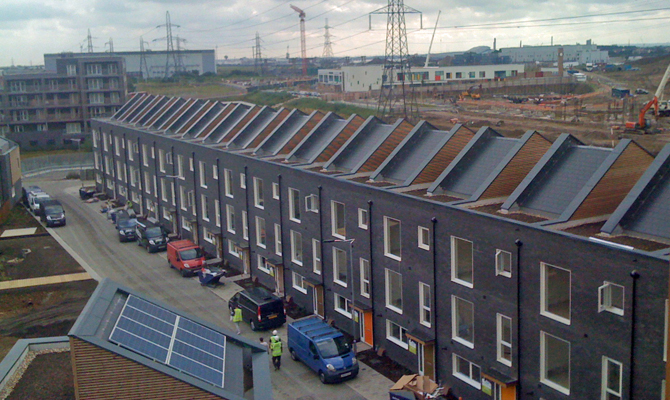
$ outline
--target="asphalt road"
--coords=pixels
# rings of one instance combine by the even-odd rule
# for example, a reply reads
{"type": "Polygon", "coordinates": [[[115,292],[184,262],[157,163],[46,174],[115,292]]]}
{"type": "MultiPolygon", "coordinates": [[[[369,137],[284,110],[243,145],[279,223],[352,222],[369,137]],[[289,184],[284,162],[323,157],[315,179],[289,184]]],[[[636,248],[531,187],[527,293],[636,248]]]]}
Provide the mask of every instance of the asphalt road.
{"type": "MultiPolygon", "coordinates": [[[[24,185],[36,184],[63,204],[66,211],[67,223],[65,227],[54,228],[54,232],[102,279],[106,277],[141,293],[234,332],[233,326],[229,319],[227,304],[219,292],[201,286],[196,278],[184,278],[175,270],[168,268],[165,253],[149,254],[134,243],[120,243],[114,225],[100,211],[100,203],[84,203],[78,196],[79,181],[59,179],[65,174],[55,174],[48,177],[43,176],[24,181],[24,185]]],[[[388,399],[389,381],[362,363],[360,375],[355,379],[341,384],[323,385],[315,374],[300,363],[292,361],[285,350],[280,371],[271,371],[271,375],[274,398],[278,400],[298,399],[302,400],[331,399],[359,400],[364,399],[388,399]]],[[[254,332],[244,325],[242,335],[255,341],[262,336],[269,340],[270,332],[254,332]]],[[[280,334],[285,338],[286,330],[285,326],[280,329],[280,334]]]]}

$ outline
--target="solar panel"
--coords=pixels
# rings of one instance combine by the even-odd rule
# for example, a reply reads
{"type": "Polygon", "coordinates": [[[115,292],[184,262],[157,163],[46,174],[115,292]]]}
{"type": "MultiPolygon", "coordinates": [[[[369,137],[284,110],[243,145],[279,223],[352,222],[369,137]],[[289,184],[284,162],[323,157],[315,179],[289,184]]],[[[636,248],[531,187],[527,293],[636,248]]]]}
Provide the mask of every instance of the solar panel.
{"type": "Polygon", "coordinates": [[[226,336],[186,318],[177,315],[161,307],[155,305],[130,294],[123,309],[109,338],[112,342],[219,387],[223,387],[226,336]]]}

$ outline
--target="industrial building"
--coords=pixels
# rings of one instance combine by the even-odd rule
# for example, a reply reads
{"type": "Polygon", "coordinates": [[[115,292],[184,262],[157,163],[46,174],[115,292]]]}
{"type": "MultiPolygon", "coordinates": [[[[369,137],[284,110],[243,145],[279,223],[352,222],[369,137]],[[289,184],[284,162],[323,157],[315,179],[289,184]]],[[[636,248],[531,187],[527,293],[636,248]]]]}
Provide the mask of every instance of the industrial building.
{"type": "Polygon", "coordinates": [[[45,72],[11,74],[0,76],[0,134],[12,140],[24,149],[57,146],[83,140],[90,134],[89,120],[93,117],[108,117],[115,113],[126,101],[127,88],[124,61],[121,57],[77,57],[70,55],[59,55],[52,60],[53,68],[45,72]]]}
{"type": "MultiPolygon", "coordinates": [[[[404,81],[419,85],[436,85],[447,84],[451,82],[472,82],[484,80],[499,80],[524,75],[524,64],[497,64],[495,65],[470,65],[443,67],[425,67],[412,68],[410,77],[405,77],[404,81]]],[[[383,71],[383,65],[375,64],[360,66],[344,66],[339,69],[318,69],[318,84],[339,87],[342,92],[365,92],[373,90],[379,90],[381,87],[383,71]]],[[[402,77],[398,77],[397,82],[403,81],[402,77]]]]}
{"type": "Polygon", "coordinates": [[[423,121],[413,125],[402,119],[388,123],[378,119],[266,107],[240,102],[223,102],[136,94],[112,118],[93,120],[97,188],[122,201],[131,200],[137,212],[156,218],[169,230],[194,241],[235,268],[418,373],[428,375],[448,385],[458,397],[476,400],[509,399],[660,399],[665,388],[667,339],[670,178],[670,144],[654,157],[632,140],[622,140],[613,148],[588,146],[566,133],[553,142],[531,129],[519,138],[504,137],[488,126],[475,131],[458,124],[447,132],[423,121]]]}
{"type": "Polygon", "coordinates": [[[68,55],[78,58],[115,57],[124,58],[127,75],[142,78],[166,78],[166,67],[168,71],[167,77],[172,76],[176,70],[201,75],[205,73],[216,73],[215,50],[181,50],[173,52],[168,52],[164,50],[148,50],[144,52],[136,51],[107,53],[103,52],[81,53],[64,53],[44,54],[46,71],[53,71],[56,67],[57,60],[68,55]]]}
{"type": "Polygon", "coordinates": [[[597,46],[593,44],[588,40],[586,44],[539,46],[528,46],[504,48],[499,49],[501,56],[510,58],[511,62],[518,63],[549,62],[558,62],[558,57],[559,49],[563,48],[563,61],[569,63],[574,62],[579,64],[594,63],[609,63],[609,53],[605,50],[599,50],[597,46]]]}
{"type": "Polygon", "coordinates": [[[0,221],[1,223],[15,204],[20,200],[22,192],[20,151],[18,145],[4,138],[0,137],[0,221]]]}

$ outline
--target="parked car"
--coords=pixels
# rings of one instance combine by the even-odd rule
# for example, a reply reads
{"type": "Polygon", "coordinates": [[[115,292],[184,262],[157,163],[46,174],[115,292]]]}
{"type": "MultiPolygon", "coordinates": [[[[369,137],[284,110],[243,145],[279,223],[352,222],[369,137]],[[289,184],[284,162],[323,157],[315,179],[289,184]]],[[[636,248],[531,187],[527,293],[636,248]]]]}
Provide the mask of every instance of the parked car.
{"type": "Polygon", "coordinates": [[[161,251],[162,250],[166,250],[167,244],[167,236],[163,227],[155,219],[143,219],[137,221],[136,230],[137,240],[138,246],[145,247],[149,253],[161,251]]]}
{"type": "Polygon", "coordinates": [[[286,321],[286,317],[283,302],[280,298],[271,293],[267,289],[260,287],[256,287],[251,289],[246,289],[235,294],[231,299],[229,303],[229,307],[231,314],[238,304],[242,310],[243,320],[249,322],[252,330],[265,330],[283,325],[286,321]]]}
{"type": "Polygon", "coordinates": [[[126,242],[138,240],[137,239],[136,229],[137,225],[137,219],[128,217],[130,218],[117,218],[116,228],[119,236],[119,242],[126,242]]]}
{"type": "Polygon", "coordinates": [[[40,205],[39,212],[40,220],[45,223],[47,227],[62,226],[66,226],[66,219],[65,212],[63,208],[61,203],[57,200],[53,199],[49,199],[40,201],[40,205]]]}
{"type": "Polygon", "coordinates": [[[38,193],[39,192],[43,192],[43,190],[38,186],[33,185],[26,187],[22,187],[22,201],[24,205],[29,206],[28,199],[28,195],[32,192],[38,193]]]}
{"type": "Polygon", "coordinates": [[[195,274],[205,263],[205,257],[202,248],[189,240],[178,240],[167,244],[167,255],[168,263],[171,268],[176,268],[184,277],[195,274]]]}
{"type": "Polygon", "coordinates": [[[288,325],[288,349],[293,360],[300,361],[317,373],[322,383],[338,382],[356,377],[359,371],[359,366],[353,348],[342,332],[329,325],[317,316],[309,316],[296,320],[288,325]]]}
{"type": "Polygon", "coordinates": [[[44,200],[51,199],[51,198],[47,193],[41,192],[31,192],[28,196],[28,200],[30,211],[35,215],[39,215],[40,202],[44,200]]]}

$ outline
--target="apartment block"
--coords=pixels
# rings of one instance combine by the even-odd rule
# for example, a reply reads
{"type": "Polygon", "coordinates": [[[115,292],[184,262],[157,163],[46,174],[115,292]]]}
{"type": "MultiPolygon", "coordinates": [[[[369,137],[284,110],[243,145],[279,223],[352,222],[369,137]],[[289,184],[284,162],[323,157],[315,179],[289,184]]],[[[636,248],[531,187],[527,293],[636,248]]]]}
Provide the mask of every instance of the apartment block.
{"type": "Polygon", "coordinates": [[[662,399],[665,394],[667,338],[668,260],[670,253],[670,144],[654,157],[632,140],[622,140],[613,148],[587,146],[568,133],[553,141],[531,129],[519,137],[506,137],[487,126],[474,131],[460,124],[444,131],[423,120],[415,125],[401,119],[389,123],[380,119],[263,107],[247,103],[187,99],[135,93],[113,117],[92,121],[98,188],[121,200],[131,200],[139,212],[157,218],[166,228],[203,246],[205,250],[278,293],[386,354],[409,369],[445,383],[459,397],[478,400],[503,399],[662,399]]]}
{"type": "Polygon", "coordinates": [[[125,102],[127,93],[124,60],[118,57],[105,57],[87,58],[77,57],[71,54],[65,54],[55,60],[55,70],[32,73],[11,74],[0,76],[0,134],[12,140],[25,149],[56,145],[57,146],[83,140],[90,135],[90,119],[96,117],[108,117],[115,113],[125,102]]]}

